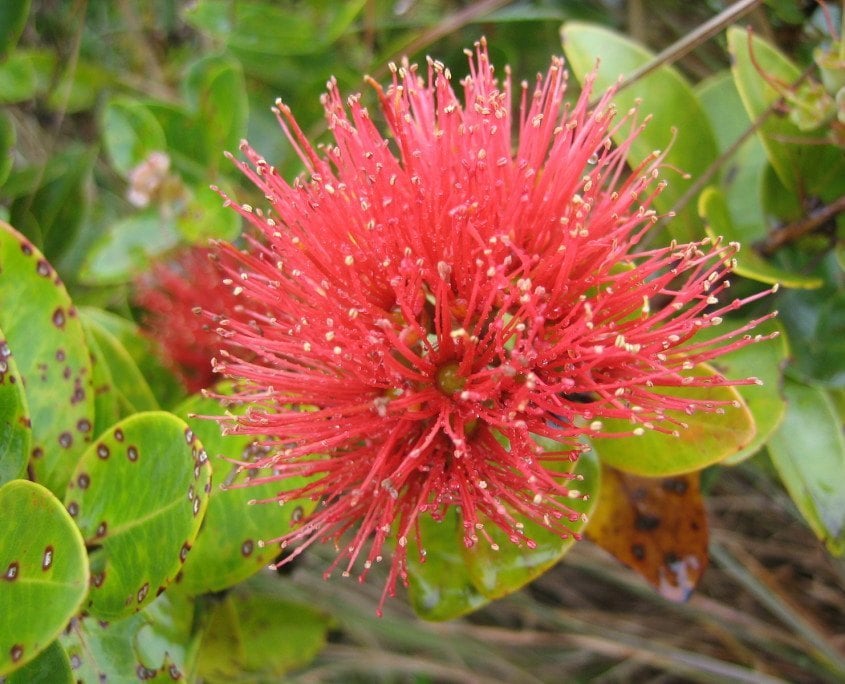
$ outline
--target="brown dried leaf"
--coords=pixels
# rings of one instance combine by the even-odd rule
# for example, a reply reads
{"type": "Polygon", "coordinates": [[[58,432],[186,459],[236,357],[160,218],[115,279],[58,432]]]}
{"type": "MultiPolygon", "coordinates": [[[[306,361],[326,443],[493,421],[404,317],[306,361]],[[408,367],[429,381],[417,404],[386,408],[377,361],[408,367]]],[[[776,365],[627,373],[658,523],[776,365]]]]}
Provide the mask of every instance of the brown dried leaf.
{"type": "Polygon", "coordinates": [[[599,500],[586,531],[587,537],[643,576],[668,600],[685,601],[695,588],[707,564],[708,527],[700,488],[700,478],[698,472],[666,478],[649,478],[631,475],[603,465],[599,500]]]}

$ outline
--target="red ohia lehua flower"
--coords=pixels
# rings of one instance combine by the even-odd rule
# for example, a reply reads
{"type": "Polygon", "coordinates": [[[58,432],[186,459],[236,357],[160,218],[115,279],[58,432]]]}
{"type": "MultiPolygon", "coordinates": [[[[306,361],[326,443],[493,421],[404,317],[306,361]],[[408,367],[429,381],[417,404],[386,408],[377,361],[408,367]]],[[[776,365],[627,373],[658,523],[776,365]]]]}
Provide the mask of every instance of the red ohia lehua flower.
{"type": "Polygon", "coordinates": [[[156,347],[164,361],[189,391],[194,392],[211,386],[217,378],[212,366],[212,358],[220,346],[220,337],[206,319],[199,315],[203,309],[239,311],[244,302],[233,293],[232,287],[224,281],[224,273],[218,265],[213,251],[202,246],[185,249],[158,263],[136,280],[133,302],[144,310],[141,321],[144,332],[156,347]]]}
{"type": "Polygon", "coordinates": [[[244,142],[242,170],[267,198],[269,210],[235,205],[258,233],[243,251],[221,244],[221,263],[249,303],[240,314],[216,318],[220,335],[253,357],[224,350],[217,370],[244,383],[239,398],[251,406],[230,431],[270,436],[275,450],[257,465],[273,469],[265,480],[310,475],[310,484],[283,496],[318,499],[321,504],[281,541],[297,554],[317,540],[334,540],[341,550],[332,568],[367,570],[394,546],[384,597],[407,578],[407,542],[412,535],[424,551],[417,521],[427,514],[439,520],[452,506],[460,512],[466,544],[492,543],[485,530],[492,525],[504,530],[514,543],[530,545],[519,520],[529,518],[565,537],[575,514],[566,504],[568,476],[548,467],[552,462],[579,458],[585,433],[605,435],[602,418],[628,419],[632,427],[617,437],[681,429],[683,412],[722,408],[661,393],[661,387],[752,383],[683,372],[749,342],[752,324],[702,343],[693,335],[756,296],[724,303],[725,275],[736,246],[704,242],[638,251],[636,246],[659,218],[649,206],[659,189],[657,153],[629,173],[624,159],[638,130],[628,115],[615,124],[611,92],[590,108],[591,78],[575,104],[564,104],[566,74],[559,58],[533,88],[518,89],[519,115],[514,122],[510,74],[498,85],[483,40],[470,55],[470,75],[462,82],[463,102],[453,90],[449,70],[431,60],[424,75],[405,62],[386,91],[372,81],[391,137],[383,137],[357,95],[344,102],[333,80],[323,101],[333,143],[318,150],[309,144],[287,106],[277,102],[277,118],[305,165],[307,174],[291,184],[244,142]],[[536,436],[559,442],[557,452],[543,451],[536,436]],[[618,147],[610,141],[625,125],[630,132],[618,147]]]}

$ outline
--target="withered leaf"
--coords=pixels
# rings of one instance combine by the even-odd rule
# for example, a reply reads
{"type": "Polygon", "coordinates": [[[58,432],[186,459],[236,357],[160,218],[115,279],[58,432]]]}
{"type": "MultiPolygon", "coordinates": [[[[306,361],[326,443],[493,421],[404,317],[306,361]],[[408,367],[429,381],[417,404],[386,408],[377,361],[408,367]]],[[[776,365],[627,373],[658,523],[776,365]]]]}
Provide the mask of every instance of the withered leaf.
{"type": "Polygon", "coordinates": [[[631,475],[603,465],[599,501],[586,530],[586,536],[644,577],[668,600],[685,601],[695,588],[707,564],[708,531],[698,472],[666,478],[649,478],[631,475]]]}

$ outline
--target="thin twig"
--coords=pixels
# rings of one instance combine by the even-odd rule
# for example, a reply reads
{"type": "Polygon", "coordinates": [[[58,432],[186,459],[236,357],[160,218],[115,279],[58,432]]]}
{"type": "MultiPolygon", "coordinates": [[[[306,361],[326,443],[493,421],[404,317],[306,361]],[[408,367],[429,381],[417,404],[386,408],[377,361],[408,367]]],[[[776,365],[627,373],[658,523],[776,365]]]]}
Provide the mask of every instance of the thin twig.
{"type": "Polygon", "coordinates": [[[811,212],[805,217],[786,225],[771,233],[764,239],[755,245],[756,250],[766,256],[770,256],[783,246],[800,238],[812,232],[834,218],[840,213],[845,211],[845,195],[834,201],[811,212]]]}
{"type": "Polygon", "coordinates": [[[733,23],[743,16],[762,4],[762,0],[739,0],[692,31],[659,53],[649,62],[636,70],[624,79],[617,88],[617,92],[626,88],[662,66],[672,64],[720,32],[727,26],[733,23]]]}

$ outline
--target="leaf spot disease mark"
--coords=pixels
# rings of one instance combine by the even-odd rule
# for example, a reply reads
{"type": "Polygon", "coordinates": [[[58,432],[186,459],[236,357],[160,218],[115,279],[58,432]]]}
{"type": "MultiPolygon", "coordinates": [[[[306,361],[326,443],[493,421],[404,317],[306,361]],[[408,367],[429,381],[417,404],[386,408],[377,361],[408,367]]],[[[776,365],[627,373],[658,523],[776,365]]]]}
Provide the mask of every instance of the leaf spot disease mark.
{"type": "Polygon", "coordinates": [[[22,658],[24,651],[24,647],[20,644],[14,644],[10,650],[10,654],[11,656],[12,662],[17,662],[22,658]]]}
{"type": "Polygon", "coordinates": [[[32,245],[26,241],[21,241],[21,250],[24,255],[28,256],[32,255],[33,251],[32,245]]]}
{"type": "Polygon", "coordinates": [[[32,458],[35,459],[41,458],[43,455],[43,448],[39,447],[35,447],[32,451],[32,458]]]}
{"type": "Polygon", "coordinates": [[[130,461],[135,462],[137,461],[139,456],[138,449],[134,445],[130,445],[127,449],[127,457],[130,461]]]}
{"type": "Polygon", "coordinates": [[[98,526],[95,532],[96,537],[102,537],[106,534],[107,528],[107,524],[104,520],[98,526]]]}
{"type": "Polygon", "coordinates": [[[78,654],[73,654],[70,659],[71,667],[74,670],[79,669],[82,664],[82,660],[78,654]]]}
{"type": "Polygon", "coordinates": [[[91,578],[92,585],[96,588],[101,587],[104,581],[105,577],[105,572],[92,573],[91,578]]]}
{"type": "Polygon", "coordinates": [[[52,566],[54,558],[54,550],[53,546],[49,545],[45,548],[42,559],[42,571],[48,571],[52,566]]]}
{"type": "Polygon", "coordinates": [[[643,514],[637,514],[634,524],[635,529],[642,531],[652,531],[659,527],[661,522],[659,517],[653,515],[643,514]]]}
{"type": "Polygon", "coordinates": [[[46,260],[42,259],[37,262],[36,268],[36,272],[40,275],[44,277],[49,277],[51,273],[51,268],[49,264],[46,260]]]}
{"type": "Polygon", "coordinates": [[[683,496],[687,491],[689,486],[686,480],[678,478],[669,478],[664,480],[661,486],[665,492],[683,496]]]}
{"type": "Polygon", "coordinates": [[[182,545],[179,554],[180,562],[184,563],[185,562],[189,552],[192,548],[190,543],[186,542],[182,545]]]}
{"type": "Polygon", "coordinates": [[[77,502],[70,502],[67,507],[68,512],[71,517],[76,517],[79,512],[79,506],[77,502]]]}
{"type": "Polygon", "coordinates": [[[61,307],[57,307],[53,313],[52,317],[52,321],[55,326],[63,330],[66,320],[65,314],[61,307]]]}
{"type": "Polygon", "coordinates": [[[156,672],[153,670],[148,668],[141,664],[135,669],[140,680],[148,680],[152,679],[156,676],[156,672]]]}
{"type": "Polygon", "coordinates": [[[66,358],[66,354],[64,350],[62,349],[58,349],[55,354],[55,357],[58,362],[63,362],[66,358]]]}
{"type": "Polygon", "coordinates": [[[124,438],[124,434],[122,430],[123,429],[117,428],[114,431],[114,437],[117,441],[122,442],[123,442],[124,438]]]}
{"type": "Polygon", "coordinates": [[[90,421],[86,418],[78,419],[76,426],[78,431],[82,433],[87,433],[91,431],[92,425],[90,421]]]}
{"type": "Polygon", "coordinates": [[[97,454],[99,458],[104,460],[109,458],[110,454],[109,447],[102,443],[97,444],[97,454]]]}
{"type": "Polygon", "coordinates": [[[300,506],[296,506],[293,510],[291,516],[291,523],[297,523],[301,521],[304,515],[304,509],[300,506]]]}
{"type": "Polygon", "coordinates": [[[13,560],[9,565],[4,575],[4,579],[8,581],[14,581],[17,579],[19,572],[19,563],[13,560]]]}
{"type": "Polygon", "coordinates": [[[192,445],[196,438],[193,432],[190,428],[186,428],[185,431],[185,436],[186,442],[188,445],[192,445]]]}
{"type": "Polygon", "coordinates": [[[70,432],[64,431],[59,435],[58,440],[60,446],[66,449],[70,447],[73,442],[73,438],[70,432]]]}
{"type": "Polygon", "coordinates": [[[201,503],[200,497],[196,496],[198,497],[194,498],[193,503],[192,510],[195,518],[198,514],[200,509],[201,503]]]}
{"type": "Polygon", "coordinates": [[[77,479],[77,483],[80,489],[87,489],[90,484],[90,476],[86,473],[81,473],[77,479]]]}
{"type": "Polygon", "coordinates": [[[139,590],[137,594],[137,602],[141,604],[146,597],[149,591],[149,583],[145,583],[139,590]]]}
{"type": "Polygon", "coordinates": [[[246,539],[248,540],[244,541],[241,547],[241,552],[244,557],[247,557],[251,555],[254,549],[254,542],[250,539],[246,539]]]}

